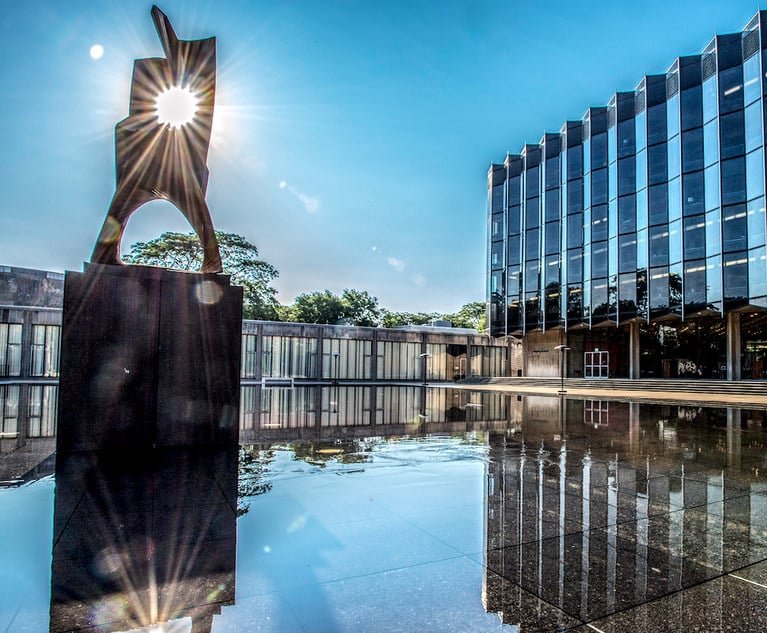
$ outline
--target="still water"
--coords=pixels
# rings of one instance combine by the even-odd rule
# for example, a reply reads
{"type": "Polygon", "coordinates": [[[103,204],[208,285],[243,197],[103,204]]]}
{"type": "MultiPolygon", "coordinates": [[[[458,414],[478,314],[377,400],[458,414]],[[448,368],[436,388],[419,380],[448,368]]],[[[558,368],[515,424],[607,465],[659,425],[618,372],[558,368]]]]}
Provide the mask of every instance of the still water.
{"type": "Polygon", "coordinates": [[[0,631],[284,632],[471,631],[767,631],[767,499],[765,411],[574,400],[416,387],[262,389],[253,387],[251,406],[244,406],[240,449],[202,454],[179,450],[136,455],[78,455],[59,460],[55,478],[44,451],[27,447],[29,470],[0,489],[0,631]]]}

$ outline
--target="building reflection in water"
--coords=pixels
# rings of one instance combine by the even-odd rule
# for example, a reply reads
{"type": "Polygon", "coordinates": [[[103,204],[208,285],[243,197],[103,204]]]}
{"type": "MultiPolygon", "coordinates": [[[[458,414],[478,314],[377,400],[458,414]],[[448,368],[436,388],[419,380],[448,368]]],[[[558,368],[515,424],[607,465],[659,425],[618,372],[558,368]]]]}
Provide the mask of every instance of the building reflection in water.
{"type": "MultiPolygon", "coordinates": [[[[487,486],[484,601],[487,611],[497,612],[505,623],[557,628],[600,618],[714,579],[767,558],[767,480],[762,474],[765,468],[763,423],[765,411],[643,405],[529,397],[513,401],[512,415],[524,419],[521,433],[491,433],[487,486]]],[[[650,619],[632,624],[664,631],[671,621],[649,609],[629,613],[628,617],[650,619]]],[[[724,614],[740,608],[721,590],[715,604],[703,606],[724,614]]]]}
{"type": "Polygon", "coordinates": [[[206,453],[177,449],[124,456],[112,454],[80,453],[58,456],[56,470],[50,632],[89,630],[108,631],[148,630],[155,623],[170,622],[163,630],[210,633],[215,615],[234,602],[235,587],[237,475],[237,447],[206,453]]]}
{"type": "Polygon", "coordinates": [[[243,385],[241,389],[241,443],[245,444],[265,440],[294,440],[350,436],[393,435],[419,433],[458,432],[508,427],[511,396],[496,392],[482,392],[448,388],[428,388],[424,386],[382,386],[360,385],[304,386],[290,388],[250,386],[243,385]]]}

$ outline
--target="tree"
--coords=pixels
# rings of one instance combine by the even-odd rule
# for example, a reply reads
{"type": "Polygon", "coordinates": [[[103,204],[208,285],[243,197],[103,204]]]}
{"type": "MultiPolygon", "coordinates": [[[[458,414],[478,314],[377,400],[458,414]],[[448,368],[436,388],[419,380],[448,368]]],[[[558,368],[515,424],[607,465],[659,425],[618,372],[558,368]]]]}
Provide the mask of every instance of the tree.
{"type": "Polygon", "coordinates": [[[420,312],[416,313],[404,312],[394,312],[383,309],[382,322],[384,327],[394,327],[408,325],[424,325],[442,317],[437,313],[426,313],[420,312]]]}
{"type": "Polygon", "coordinates": [[[329,291],[329,290],[304,293],[298,296],[285,316],[289,316],[292,321],[303,323],[334,324],[340,321],[344,316],[344,306],[342,298],[329,291]]]}
{"type": "MultiPolygon", "coordinates": [[[[279,319],[279,305],[276,299],[276,291],[270,284],[279,274],[275,267],[259,258],[256,246],[240,235],[218,231],[216,235],[218,240],[223,264],[224,272],[230,275],[233,283],[243,287],[243,317],[253,319],[279,319]]],[[[146,242],[137,242],[131,246],[130,254],[123,258],[128,263],[150,265],[176,269],[196,271],[200,269],[203,257],[202,245],[194,233],[185,234],[172,232],[166,232],[156,239],[146,242]]]]}
{"type": "Polygon", "coordinates": [[[366,291],[362,291],[350,289],[344,289],[341,298],[344,309],[344,318],[355,325],[376,327],[380,325],[381,321],[381,310],[379,307],[377,298],[371,295],[366,291]]]}
{"type": "Polygon", "coordinates": [[[444,315],[445,320],[450,320],[455,327],[473,328],[480,332],[486,331],[486,321],[487,303],[483,301],[476,301],[465,304],[461,307],[457,313],[444,315]]]}

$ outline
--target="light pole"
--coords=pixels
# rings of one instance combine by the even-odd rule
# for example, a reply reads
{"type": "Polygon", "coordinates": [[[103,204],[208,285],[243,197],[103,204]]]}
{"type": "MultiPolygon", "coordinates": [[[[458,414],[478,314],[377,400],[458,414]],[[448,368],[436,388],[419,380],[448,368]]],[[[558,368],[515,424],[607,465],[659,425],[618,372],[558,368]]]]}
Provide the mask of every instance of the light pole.
{"type": "Polygon", "coordinates": [[[428,359],[432,356],[429,352],[424,352],[419,355],[424,361],[423,367],[424,377],[424,384],[427,384],[428,380],[428,359]]]}
{"type": "Polygon", "coordinates": [[[560,378],[561,380],[559,394],[561,395],[566,394],[564,383],[565,377],[565,364],[566,352],[572,348],[564,344],[560,344],[555,347],[555,349],[559,350],[560,356],[560,378]]]}

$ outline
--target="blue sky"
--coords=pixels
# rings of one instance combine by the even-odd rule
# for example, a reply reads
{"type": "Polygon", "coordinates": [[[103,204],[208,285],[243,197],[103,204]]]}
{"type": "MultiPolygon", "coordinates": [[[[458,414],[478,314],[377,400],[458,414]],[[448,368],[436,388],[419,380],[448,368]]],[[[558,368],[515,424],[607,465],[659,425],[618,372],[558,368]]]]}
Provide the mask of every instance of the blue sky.
{"type": "MultiPolygon", "coordinates": [[[[217,35],[219,67],[216,122],[209,163],[208,201],[216,228],[245,235],[280,272],[279,299],[286,304],[304,290],[367,288],[384,306],[398,310],[450,311],[484,296],[486,173],[489,164],[559,128],[564,120],[580,118],[588,106],[605,104],[613,91],[632,89],[644,74],[664,72],[677,55],[699,53],[714,34],[740,30],[758,8],[752,1],[607,2],[416,2],[165,0],[160,3],[182,39],[217,35]]],[[[127,0],[27,0],[4,4],[0,24],[0,139],[0,264],[57,270],[79,270],[90,254],[114,190],[114,124],[126,116],[132,59],[163,54],[149,14],[151,2],[127,0]],[[94,61],[88,52],[94,43],[104,47],[103,57],[94,61]]],[[[122,248],[171,230],[189,230],[179,211],[159,201],[144,207],[131,219],[122,248]]]]}

